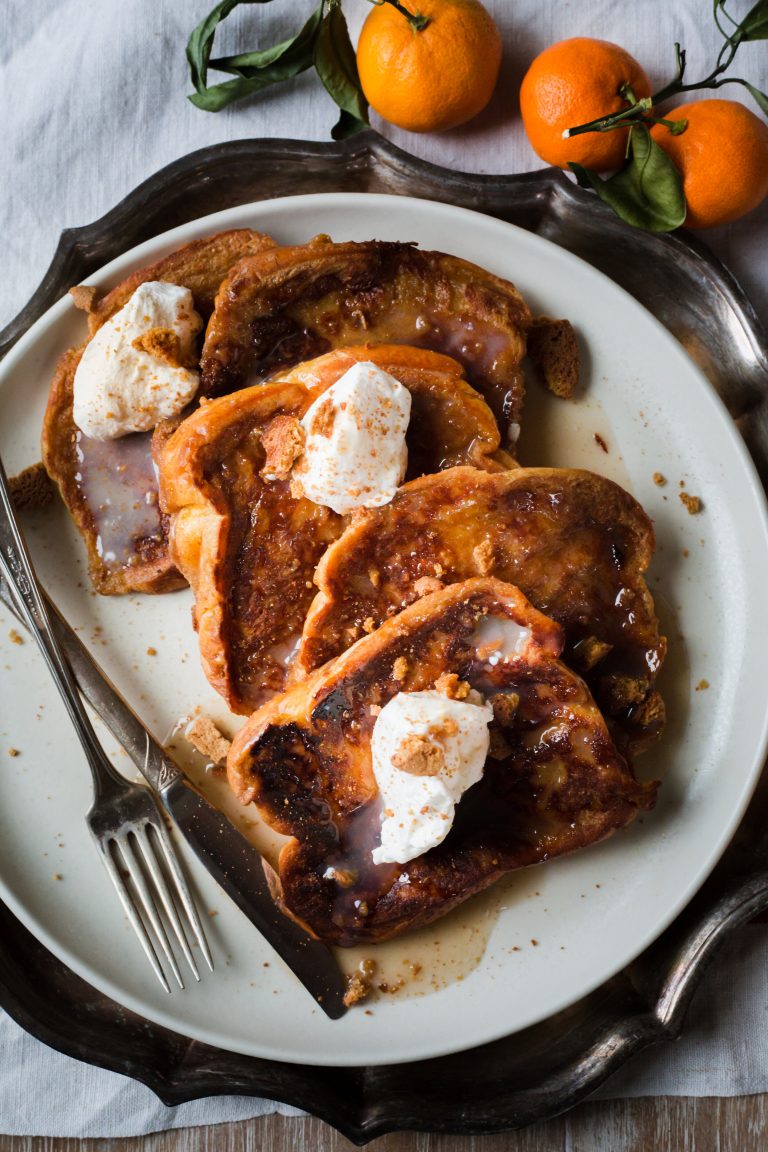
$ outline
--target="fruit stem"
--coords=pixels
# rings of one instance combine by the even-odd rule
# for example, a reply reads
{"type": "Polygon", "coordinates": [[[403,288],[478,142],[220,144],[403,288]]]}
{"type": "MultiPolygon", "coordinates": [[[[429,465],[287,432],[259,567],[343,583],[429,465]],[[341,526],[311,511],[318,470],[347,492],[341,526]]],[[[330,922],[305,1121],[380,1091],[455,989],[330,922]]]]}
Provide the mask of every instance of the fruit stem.
{"type": "Polygon", "coordinates": [[[415,31],[419,32],[424,30],[430,22],[430,18],[417,13],[415,14],[409,11],[397,0],[371,0],[377,7],[386,2],[393,7],[407,19],[415,31]]]}

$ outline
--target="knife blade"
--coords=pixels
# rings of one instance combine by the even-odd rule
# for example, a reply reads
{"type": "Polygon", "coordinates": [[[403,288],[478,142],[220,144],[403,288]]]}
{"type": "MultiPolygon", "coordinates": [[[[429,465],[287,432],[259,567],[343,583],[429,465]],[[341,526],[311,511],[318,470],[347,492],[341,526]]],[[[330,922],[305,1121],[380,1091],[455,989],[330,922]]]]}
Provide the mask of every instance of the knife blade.
{"type": "MultiPolygon", "coordinates": [[[[46,600],[58,639],[65,652],[81,692],[151,786],[155,789],[181,834],[202,864],[284,961],[330,1019],[339,1019],[347,1011],[343,1001],[347,983],[330,949],[280,912],[269,890],[261,854],[218,809],[190,785],[180,768],[115,688],[47,595],[46,600]]],[[[0,576],[0,600],[20,619],[11,587],[0,576]]]]}

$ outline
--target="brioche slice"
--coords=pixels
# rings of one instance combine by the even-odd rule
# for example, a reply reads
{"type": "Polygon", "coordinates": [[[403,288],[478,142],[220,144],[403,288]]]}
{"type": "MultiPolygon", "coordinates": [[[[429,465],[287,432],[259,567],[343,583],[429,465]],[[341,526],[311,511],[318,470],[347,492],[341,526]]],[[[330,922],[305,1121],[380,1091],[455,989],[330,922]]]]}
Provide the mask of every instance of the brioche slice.
{"type": "Polygon", "coordinates": [[[462,364],[470,384],[483,395],[503,427],[520,419],[524,387],[521,367],[530,312],[515,286],[466,261],[442,253],[419,250],[412,244],[378,242],[333,244],[324,236],[305,246],[285,248],[247,258],[234,267],[220,289],[207,333],[202,358],[203,389],[218,396],[257,382],[290,365],[338,347],[366,342],[403,343],[450,355],[462,364]]]}
{"type": "MultiPolygon", "coordinates": [[[[87,546],[91,581],[98,592],[110,594],[134,591],[161,592],[184,586],[185,582],[169,558],[167,543],[168,524],[158,505],[151,432],[137,433],[102,443],[84,436],[72,421],[74,377],[84,347],[66,351],[59,360],[47,404],[42,433],[43,460],[87,546]]],[[[76,303],[86,306],[91,336],[127,302],[140,283],[163,280],[192,290],[196,309],[205,320],[211,314],[217,289],[233,262],[275,244],[270,238],[247,229],[226,232],[193,242],[152,265],[134,273],[101,298],[88,288],[75,292],[76,303]]]]}
{"type": "Polygon", "coordinates": [[[484,400],[463,380],[460,366],[449,358],[405,346],[376,345],[338,350],[300,366],[273,381],[205,403],[172,434],[159,460],[162,508],[171,518],[171,556],[196,593],[195,618],[203,666],[208,679],[234,712],[249,713],[270,693],[282,689],[314,591],[312,577],[323,552],[342,531],[346,520],[329,509],[291,492],[290,467],[299,448],[292,442],[299,421],[311,404],[356,362],[370,361],[399,380],[411,392],[412,406],[407,441],[410,477],[461,461],[498,471],[504,464],[497,426],[484,400]]]}
{"type": "Polygon", "coordinates": [[[664,726],[664,706],[653,685],[667,649],[643,575],[653,555],[654,535],[650,520],[635,499],[613,482],[587,471],[549,468],[524,469],[493,475],[462,466],[404,484],[389,505],[361,514],[325,554],[315,576],[319,591],[306,620],[296,663],[297,675],[305,675],[340,653],[369,626],[377,626],[402,607],[417,599],[426,579],[448,584],[477,576],[491,576],[516,584],[534,605],[565,628],[565,661],[584,675],[602,708],[617,726],[617,736],[633,753],[641,750],[664,726]]]}
{"type": "Polygon", "coordinates": [[[378,942],[434,920],[508,871],[549,859],[599,841],[654,804],[657,784],[639,784],[612,741],[604,721],[583,681],[556,658],[563,640],[558,626],[533,608],[518,589],[494,579],[473,579],[430,595],[405,610],[298,685],[255,712],[235,739],[228,755],[228,781],[243,803],[255,803],[265,822],[290,839],[272,862],[274,891],[282,909],[325,942],[343,945],[378,942]],[[474,688],[492,705],[491,746],[482,777],[458,802],[452,827],[440,845],[404,863],[374,865],[371,854],[381,838],[382,805],[371,764],[371,737],[379,710],[398,694],[434,689],[462,696],[474,688]],[[506,644],[509,627],[517,637],[521,627],[529,632],[526,644],[506,644]]]}

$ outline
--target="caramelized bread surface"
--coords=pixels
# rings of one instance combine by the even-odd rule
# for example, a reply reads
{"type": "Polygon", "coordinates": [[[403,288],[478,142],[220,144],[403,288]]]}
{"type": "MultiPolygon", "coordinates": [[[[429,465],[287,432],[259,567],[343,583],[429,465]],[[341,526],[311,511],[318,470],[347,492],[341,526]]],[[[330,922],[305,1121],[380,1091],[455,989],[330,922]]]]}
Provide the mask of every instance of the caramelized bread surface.
{"type": "Polygon", "coordinates": [[[534,609],[518,589],[493,579],[473,579],[424,597],[298,685],[258,710],[236,737],[228,758],[228,780],[243,803],[255,802],[263,819],[289,839],[276,861],[274,889],[283,910],[325,941],[343,945],[380,941],[433,920],[509,871],[588,846],[630,822],[639,811],[653,806],[657,785],[639,784],[616,748],[585,683],[557,658],[563,641],[559,626],[534,609]],[[372,769],[370,743],[377,712],[397,693],[429,690],[448,673],[482,693],[494,707],[491,750],[483,776],[459,801],[452,830],[440,845],[407,863],[373,865],[371,851],[380,841],[381,802],[372,769]],[[503,653],[505,622],[529,628],[531,636],[521,655],[503,653]]]}
{"type": "MultiPolygon", "coordinates": [[[[170,560],[167,543],[168,521],[159,510],[151,431],[102,442],[88,438],[75,426],[72,415],[74,377],[83,347],[65,352],[59,360],[47,404],[42,433],[43,461],[86,543],[92,584],[100,593],[161,592],[184,586],[185,582],[170,560]]],[[[205,321],[211,314],[217,289],[233,262],[275,244],[272,239],[247,229],[226,232],[193,242],[152,265],[134,273],[104,296],[91,302],[87,316],[91,336],[127,302],[139,284],[157,279],[191,289],[197,310],[205,321]]]]}
{"type": "Polygon", "coordinates": [[[334,351],[266,383],[204,403],[172,435],[160,457],[161,506],[172,518],[171,555],[195,592],[195,617],[204,671],[234,712],[249,713],[270,693],[283,687],[314,592],[312,581],[316,565],[330,543],[338,537],[347,521],[327,508],[292,494],[289,471],[274,464],[278,477],[265,480],[266,445],[280,433],[287,437],[312,403],[356,362],[371,361],[398,379],[411,392],[412,408],[407,438],[410,477],[462,462],[498,471],[505,464],[496,423],[485,401],[464,381],[459,364],[444,356],[404,346],[373,345],[334,351]]]}
{"type": "Polygon", "coordinates": [[[278,249],[242,260],[222,284],[206,335],[202,359],[203,387],[210,395],[220,395],[259,382],[285,367],[335,348],[366,342],[404,343],[448,354],[462,363],[470,383],[484,396],[503,427],[520,419],[523,395],[522,361],[530,312],[515,286],[464,260],[437,252],[422,251],[410,244],[379,242],[333,244],[325,237],[304,246],[278,249]]]}
{"type": "Polygon", "coordinates": [[[643,575],[653,555],[653,527],[640,505],[618,485],[596,474],[574,469],[524,469],[493,475],[463,466],[405,484],[387,506],[361,514],[325,554],[314,577],[320,590],[308,614],[296,663],[297,675],[306,674],[340,653],[368,627],[379,624],[419,596],[425,578],[449,584],[476,576],[492,576],[518,585],[535,606],[563,626],[566,639],[565,660],[584,676],[615,729],[616,737],[632,752],[638,752],[659,734],[664,723],[664,705],[653,685],[667,649],[643,575]]]}

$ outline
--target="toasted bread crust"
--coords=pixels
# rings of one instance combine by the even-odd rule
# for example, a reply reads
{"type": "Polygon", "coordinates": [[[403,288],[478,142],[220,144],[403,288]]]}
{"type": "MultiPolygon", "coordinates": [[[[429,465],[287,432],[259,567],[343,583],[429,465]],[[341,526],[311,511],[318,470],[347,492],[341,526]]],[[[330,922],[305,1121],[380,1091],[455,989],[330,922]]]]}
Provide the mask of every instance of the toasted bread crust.
{"type": "Polygon", "coordinates": [[[389,505],[358,517],[323,557],[315,577],[319,590],[307,618],[296,663],[296,675],[304,675],[336,656],[363,631],[364,620],[377,625],[417,598],[419,580],[433,575],[447,584],[485,574],[517,584],[533,603],[565,627],[567,661],[587,678],[599,702],[623,729],[633,751],[639,751],[664,725],[661,711],[644,712],[639,706],[650,693],[667,649],[643,575],[653,554],[654,537],[651,523],[639,504],[616,484],[592,473],[570,469],[525,469],[494,475],[458,467],[435,476],[425,476],[403,486],[389,505]],[[631,681],[639,695],[633,703],[616,698],[622,677],[631,681]]]}
{"type": "Polygon", "coordinates": [[[316,565],[328,545],[339,536],[346,521],[335,513],[291,492],[290,475],[267,470],[264,435],[274,431],[276,423],[295,420],[354,363],[369,360],[395,376],[412,394],[412,417],[407,438],[411,476],[461,459],[495,471],[502,467],[497,458],[499,433],[489,408],[464,380],[456,362],[434,353],[403,346],[378,345],[338,350],[262,384],[205,403],[172,434],[160,458],[161,505],[172,518],[171,555],[196,592],[195,617],[203,665],[208,678],[233,711],[250,713],[267,693],[284,687],[291,650],[295,647],[314,593],[312,579],[316,565]]]}
{"type": "Polygon", "coordinates": [[[422,251],[409,244],[376,242],[332,244],[327,238],[301,247],[281,248],[241,261],[222,284],[208,329],[202,359],[203,389],[210,395],[223,394],[264,379],[285,367],[338,347],[368,342],[409,344],[451,355],[463,365],[469,381],[484,397],[502,424],[519,421],[523,395],[522,361],[530,312],[515,286],[466,261],[440,253],[422,251]]]}
{"type": "Polygon", "coordinates": [[[474,579],[439,591],[415,603],[308,678],[255,713],[234,740],[228,759],[229,782],[243,803],[255,802],[263,818],[280,833],[293,837],[273,863],[279,874],[278,898],[282,908],[320,938],[341,945],[380,941],[437,918],[508,871],[590,845],[630,822],[638,811],[654,805],[656,784],[639,784],[614,746],[603,719],[582,680],[556,658],[563,642],[559,627],[534,609],[517,589],[496,580],[474,579]],[[502,737],[500,758],[487,760],[483,779],[459,803],[453,828],[440,846],[404,864],[373,865],[370,853],[378,842],[382,810],[371,765],[370,739],[378,710],[399,691],[423,691],[454,672],[489,698],[517,699],[514,708],[499,708],[494,726],[502,737]],[[524,653],[494,663],[484,658],[476,637],[479,623],[507,619],[530,629],[532,637],[524,653]],[[404,679],[393,674],[399,659],[408,665],[404,679]]]}
{"type": "MultiPolygon", "coordinates": [[[[43,462],[50,477],[57,483],[64,501],[86,544],[90,576],[96,591],[107,595],[134,592],[159,593],[181,588],[186,582],[173,564],[168,553],[168,519],[157,510],[156,516],[146,511],[133,519],[128,508],[125,519],[137,521],[136,536],[127,528],[120,535],[120,547],[112,549],[100,530],[100,486],[98,474],[88,486],[83,480],[90,458],[93,472],[119,475],[122,470],[135,476],[134,503],[140,505],[147,495],[156,500],[151,432],[122,437],[103,446],[87,439],[75,426],[72,414],[74,377],[84,346],[64,352],[57,366],[44,419],[42,435],[43,462]]],[[[205,319],[212,311],[216,290],[232,263],[244,256],[275,244],[267,237],[249,230],[238,230],[195,241],[145,269],[136,271],[100,300],[95,293],[80,294],[80,302],[87,306],[90,335],[125,305],[139,284],[156,279],[191,288],[197,309],[205,319]]]]}

